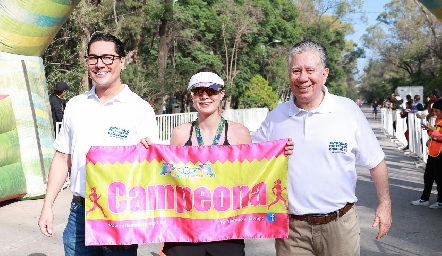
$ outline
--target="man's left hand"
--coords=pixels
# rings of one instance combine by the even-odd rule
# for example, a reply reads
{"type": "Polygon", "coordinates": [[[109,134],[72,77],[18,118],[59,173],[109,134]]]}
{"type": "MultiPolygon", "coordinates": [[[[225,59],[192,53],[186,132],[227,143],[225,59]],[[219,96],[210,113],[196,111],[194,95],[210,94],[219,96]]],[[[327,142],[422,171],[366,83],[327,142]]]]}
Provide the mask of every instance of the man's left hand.
{"type": "Polygon", "coordinates": [[[372,226],[373,228],[379,226],[379,229],[378,234],[376,238],[377,240],[381,238],[387,234],[390,228],[392,223],[391,204],[392,203],[380,203],[377,208],[374,221],[372,226]]]}

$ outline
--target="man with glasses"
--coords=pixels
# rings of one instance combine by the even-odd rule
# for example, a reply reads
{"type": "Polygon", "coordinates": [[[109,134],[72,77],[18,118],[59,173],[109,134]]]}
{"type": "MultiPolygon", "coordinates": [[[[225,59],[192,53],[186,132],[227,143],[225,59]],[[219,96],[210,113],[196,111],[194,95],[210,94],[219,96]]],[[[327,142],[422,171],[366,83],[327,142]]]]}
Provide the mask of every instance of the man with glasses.
{"type": "Polygon", "coordinates": [[[376,189],[379,203],[374,216],[373,228],[379,226],[377,240],[386,235],[391,225],[391,201],[389,191],[388,174],[383,152],[365,116],[355,102],[349,99],[330,94],[325,85],[329,72],[327,66],[327,53],[324,47],[314,41],[304,41],[295,45],[288,54],[288,73],[292,95],[289,101],[279,105],[269,113],[259,129],[251,136],[254,143],[291,137],[296,146],[293,153],[289,158],[288,177],[289,221],[289,235],[287,239],[276,239],[276,256],[307,255],[360,255],[360,235],[359,220],[355,204],[357,200],[355,190],[357,178],[356,163],[369,169],[376,189]]]}
{"type": "Polygon", "coordinates": [[[54,236],[52,206],[66,178],[69,168],[71,171],[70,184],[73,195],[68,223],[63,235],[65,254],[69,256],[76,255],[86,256],[91,255],[123,255],[128,256],[137,255],[137,245],[121,246],[85,246],[85,219],[86,155],[91,146],[116,146],[135,145],[143,138],[148,137],[153,142],[158,141],[158,130],[154,110],[149,104],[129,89],[129,87],[121,82],[120,75],[124,67],[125,59],[124,45],[119,39],[110,34],[97,33],[93,35],[89,43],[86,61],[89,74],[94,83],[93,88],[89,91],[73,98],[68,102],[60,131],[54,143],[55,153],[50,169],[45,200],[38,224],[42,233],[47,236],[54,236]]]}

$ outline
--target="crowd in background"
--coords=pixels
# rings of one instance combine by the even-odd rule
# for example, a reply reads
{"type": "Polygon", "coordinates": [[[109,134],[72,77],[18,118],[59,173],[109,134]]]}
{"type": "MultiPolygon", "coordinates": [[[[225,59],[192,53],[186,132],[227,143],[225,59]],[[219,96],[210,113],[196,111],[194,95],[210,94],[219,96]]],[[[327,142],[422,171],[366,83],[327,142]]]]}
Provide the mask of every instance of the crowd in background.
{"type": "Polygon", "coordinates": [[[423,176],[424,186],[422,193],[419,199],[411,201],[411,204],[417,206],[425,206],[431,209],[442,209],[442,174],[441,170],[442,162],[442,90],[436,89],[425,99],[425,103],[421,101],[420,95],[414,95],[414,97],[408,94],[404,100],[397,94],[392,94],[391,98],[383,100],[382,106],[389,111],[397,110],[389,115],[392,117],[394,134],[396,133],[396,123],[399,123],[398,132],[404,131],[404,136],[406,140],[406,145],[402,149],[416,152],[416,139],[418,139],[417,143],[425,147],[426,157],[425,171],[423,176]],[[437,186],[437,201],[430,205],[430,196],[434,182],[437,186]],[[425,133],[429,136],[424,137],[416,136],[415,132],[419,129],[415,121],[420,122],[420,132],[425,133]],[[409,136],[409,124],[411,132],[411,139],[409,136]],[[401,118],[406,119],[401,122],[397,119],[401,118]],[[410,115],[410,121],[407,119],[410,115]]]}
{"type": "MultiPolygon", "coordinates": [[[[425,98],[425,102],[421,102],[421,96],[417,94],[413,96],[413,99],[411,95],[406,95],[406,99],[402,99],[397,93],[393,93],[389,98],[384,99],[381,105],[382,108],[387,108],[388,111],[396,110],[400,110],[400,117],[403,118],[408,119],[408,113],[414,113],[419,118],[423,118],[422,123],[428,123],[434,115],[432,108],[432,104],[438,99],[442,98],[442,89],[437,89],[432,90],[432,93],[425,98]]],[[[396,121],[398,120],[393,120],[393,130],[396,131],[396,121]]],[[[407,128],[405,135],[408,142],[408,130],[407,128]]],[[[408,149],[408,144],[404,149],[404,150],[408,149]]]]}

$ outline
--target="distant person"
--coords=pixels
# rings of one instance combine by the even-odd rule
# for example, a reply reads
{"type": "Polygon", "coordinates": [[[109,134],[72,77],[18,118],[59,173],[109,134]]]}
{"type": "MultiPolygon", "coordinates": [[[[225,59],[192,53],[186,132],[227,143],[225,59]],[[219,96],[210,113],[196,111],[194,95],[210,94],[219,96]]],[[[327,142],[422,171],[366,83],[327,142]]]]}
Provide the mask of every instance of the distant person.
{"type": "Polygon", "coordinates": [[[414,109],[413,113],[416,113],[420,111],[424,111],[426,110],[425,105],[421,102],[420,97],[420,95],[416,94],[413,99],[414,103],[413,102],[414,106],[414,109]]]}
{"type": "Polygon", "coordinates": [[[405,150],[409,150],[409,128],[408,117],[408,113],[409,113],[413,112],[414,108],[414,105],[411,95],[406,95],[405,110],[404,108],[401,112],[401,118],[403,118],[405,119],[406,127],[407,127],[405,132],[404,133],[405,139],[406,137],[407,145],[402,149],[405,150]]]}
{"type": "Polygon", "coordinates": [[[373,119],[376,120],[377,115],[379,106],[377,101],[376,99],[373,103],[372,107],[372,111],[373,119]]]}
{"type": "MultiPolygon", "coordinates": [[[[392,95],[390,100],[391,102],[391,109],[394,110],[400,110],[402,109],[402,105],[403,101],[399,95],[395,93],[393,94],[392,95]]],[[[396,132],[397,116],[396,114],[393,114],[393,121],[392,125],[393,127],[393,131],[396,132]]]]}
{"type": "Polygon", "coordinates": [[[426,110],[426,108],[424,104],[420,99],[420,95],[418,94],[416,94],[413,99],[414,103],[414,108],[412,112],[417,115],[415,116],[420,119],[422,118],[421,116],[421,112],[426,110]]]}
{"type": "Polygon", "coordinates": [[[325,48],[316,42],[310,41],[302,41],[294,46],[288,53],[288,74],[292,93],[289,101],[280,104],[272,110],[252,137],[253,142],[262,142],[291,137],[296,146],[289,160],[288,186],[289,226],[289,238],[275,240],[276,256],[311,255],[360,255],[360,235],[359,218],[355,204],[357,200],[355,192],[357,178],[356,163],[369,169],[376,189],[379,203],[375,212],[373,227],[379,227],[376,239],[380,239],[389,231],[392,220],[387,166],[384,159],[385,155],[366,117],[354,101],[330,93],[325,85],[329,72],[327,66],[327,53],[325,48]]]}
{"type": "Polygon", "coordinates": [[[424,189],[420,198],[420,199],[411,202],[412,205],[428,206],[433,209],[442,209],[442,129],[442,99],[438,99],[433,105],[433,112],[436,117],[435,126],[430,126],[426,124],[422,124],[423,128],[428,131],[427,132],[429,136],[429,140],[427,145],[428,149],[428,155],[427,162],[424,174],[424,189]],[[434,182],[436,182],[437,188],[437,202],[429,206],[429,200],[432,188],[434,182]]]}
{"type": "MultiPolygon", "coordinates": [[[[426,100],[425,105],[426,114],[425,118],[425,122],[428,123],[430,118],[429,116],[432,111],[432,105],[434,102],[432,95],[433,94],[431,94],[427,96],[425,100],[426,100]]],[[[423,116],[419,113],[417,114],[418,118],[424,119],[423,118],[423,116]]]]}
{"type": "Polygon", "coordinates": [[[389,98],[385,99],[384,98],[383,104],[383,108],[385,108],[388,110],[386,111],[391,111],[391,103],[389,98]]]}
{"type": "Polygon", "coordinates": [[[439,99],[442,99],[442,89],[438,88],[434,89],[432,94],[434,102],[435,101],[439,99]]]}
{"type": "Polygon", "coordinates": [[[65,181],[70,168],[70,186],[73,196],[70,209],[70,214],[63,235],[63,243],[66,256],[93,256],[97,255],[108,256],[136,256],[138,245],[90,246],[85,246],[85,208],[86,186],[86,155],[91,146],[126,146],[138,144],[142,138],[148,137],[153,141],[158,141],[158,130],[154,110],[149,104],[129,89],[129,87],[121,82],[120,75],[124,68],[125,62],[124,45],[119,39],[109,33],[95,33],[90,39],[87,49],[86,63],[88,72],[95,85],[88,91],[71,99],[67,104],[61,129],[53,145],[56,151],[51,164],[45,198],[38,224],[42,233],[47,236],[54,236],[54,225],[53,204],[65,181]]]}
{"type": "Polygon", "coordinates": [[[413,101],[411,95],[407,94],[409,95],[406,95],[406,105],[408,102],[409,106],[413,106],[413,101]]]}
{"type": "Polygon", "coordinates": [[[426,98],[426,102],[425,104],[427,112],[430,113],[431,111],[432,105],[434,102],[432,95],[433,94],[428,95],[426,98]]]}
{"type": "Polygon", "coordinates": [[[57,136],[56,132],[57,130],[57,122],[62,122],[63,118],[64,108],[64,104],[62,99],[69,89],[70,89],[67,83],[60,81],[54,86],[53,93],[49,95],[49,100],[51,108],[52,117],[55,136],[57,136]]]}
{"type": "MultiPolygon", "coordinates": [[[[431,95],[431,99],[434,103],[437,100],[442,98],[442,89],[437,88],[433,90],[431,95]]],[[[427,123],[435,114],[433,112],[433,108],[430,106],[431,107],[429,112],[427,116],[426,117],[427,123]]]]}
{"type": "Polygon", "coordinates": [[[392,102],[394,102],[393,106],[392,107],[393,110],[397,110],[398,108],[400,110],[404,108],[403,106],[404,100],[399,96],[400,95],[395,93],[392,98],[392,102]]]}

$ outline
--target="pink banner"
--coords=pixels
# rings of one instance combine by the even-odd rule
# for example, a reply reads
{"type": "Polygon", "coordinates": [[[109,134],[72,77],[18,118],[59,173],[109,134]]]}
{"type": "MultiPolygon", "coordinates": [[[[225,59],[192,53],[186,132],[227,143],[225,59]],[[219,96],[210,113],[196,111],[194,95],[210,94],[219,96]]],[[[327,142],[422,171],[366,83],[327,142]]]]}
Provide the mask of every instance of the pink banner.
{"type": "Polygon", "coordinates": [[[112,245],[169,242],[200,242],[244,238],[284,238],[288,237],[287,192],[287,178],[288,158],[283,154],[287,139],[246,145],[224,146],[212,146],[196,147],[153,145],[147,150],[142,145],[122,147],[92,147],[87,156],[86,245],[112,245]]]}

